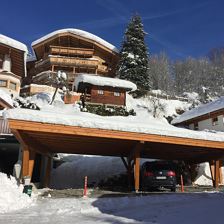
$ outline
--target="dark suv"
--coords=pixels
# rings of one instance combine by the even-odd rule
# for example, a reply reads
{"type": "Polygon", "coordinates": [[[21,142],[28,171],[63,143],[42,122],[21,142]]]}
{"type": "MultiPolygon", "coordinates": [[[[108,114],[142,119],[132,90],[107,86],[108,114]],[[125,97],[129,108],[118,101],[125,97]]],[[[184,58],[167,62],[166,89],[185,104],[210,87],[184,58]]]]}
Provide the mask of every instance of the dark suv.
{"type": "Polygon", "coordinates": [[[141,185],[141,188],[143,191],[157,189],[161,187],[167,188],[174,192],[176,191],[176,179],[175,166],[171,162],[163,161],[154,161],[152,162],[145,162],[141,167],[141,177],[140,181],[141,185]]]}

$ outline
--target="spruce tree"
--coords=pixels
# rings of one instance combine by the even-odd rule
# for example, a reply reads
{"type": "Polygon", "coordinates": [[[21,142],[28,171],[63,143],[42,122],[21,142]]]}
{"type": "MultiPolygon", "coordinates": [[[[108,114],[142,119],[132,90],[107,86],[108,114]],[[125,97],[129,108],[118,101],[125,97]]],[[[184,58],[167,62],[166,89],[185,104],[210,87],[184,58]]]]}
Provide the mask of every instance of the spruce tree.
{"type": "Polygon", "coordinates": [[[117,70],[117,75],[119,78],[131,81],[136,84],[140,93],[143,93],[151,88],[150,80],[148,73],[148,53],[147,48],[145,42],[145,34],[140,16],[134,15],[131,19],[126,29],[120,53],[120,59],[117,70]]]}

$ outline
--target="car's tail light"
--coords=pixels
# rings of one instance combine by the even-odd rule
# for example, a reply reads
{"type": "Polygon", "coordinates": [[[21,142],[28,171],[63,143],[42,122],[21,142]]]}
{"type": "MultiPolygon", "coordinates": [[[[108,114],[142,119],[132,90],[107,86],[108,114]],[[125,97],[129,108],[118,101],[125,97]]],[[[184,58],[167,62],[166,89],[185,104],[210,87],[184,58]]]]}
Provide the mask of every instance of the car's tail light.
{"type": "Polygon", "coordinates": [[[145,176],[150,177],[148,176],[153,176],[155,175],[151,172],[145,172],[144,175],[145,176]]]}
{"type": "Polygon", "coordinates": [[[168,171],[167,175],[170,176],[176,176],[175,172],[171,171],[168,171]]]}

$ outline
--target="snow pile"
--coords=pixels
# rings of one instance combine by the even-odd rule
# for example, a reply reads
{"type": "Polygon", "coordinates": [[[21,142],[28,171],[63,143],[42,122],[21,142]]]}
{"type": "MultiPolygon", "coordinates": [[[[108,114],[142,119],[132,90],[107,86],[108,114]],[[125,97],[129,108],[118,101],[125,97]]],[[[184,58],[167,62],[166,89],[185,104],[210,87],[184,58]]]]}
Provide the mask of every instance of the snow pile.
{"type": "Polygon", "coordinates": [[[107,86],[121,88],[127,89],[133,91],[137,90],[137,86],[133,83],[129,81],[116,78],[103,77],[93,74],[79,74],[75,79],[74,85],[76,92],[78,89],[79,83],[87,83],[98,86],[107,86]]]}
{"type": "Polygon", "coordinates": [[[137,133],[154,134],[165,136],[171,136],[187,138],[200,139],[214,141],[224,141],[224,133],[211,133],[203,131],[197,131],[191,130],[175,127],[169,124],[165,118],[157,118],[156,120],[148,110],[144,108],[140,108],[136,110],[137,116],[120,117],[122,116],[104,117],[97,115],[85,112],[81,112],[77,110],[73,110],[66,105],[60,104],[57,108],[53,107],[42,108],[41,111],[30,110],[24,109],[19,109],[19,108],[8,110],[4,113],[5,118],[32,121],[39,122],[72,126],[92,128],[96,128],[106,130],[113,130],[131,132],[137,133]],[[57,113],[54,111],[57,110],[57,113]]]}
{"type": "Polygon", "coordinates": [[[13,101],[11,97],[9,92],[7,90],[1,89],[0,90],[0,98],[2,99],[10,105],[13,106],[13,101]]]}
{"type": "Polygon", "coordinates": [[[209,163],[203,163],[199,165],[198,176],[196,177],[196,181],[194,183],[197,185],[207,185],[211,186],[213,185],[211,175],[210,166],[209,168],[209,163]]]}
{"type": "Polygon", "coordinates": [[[126,172],[125,168],[120,158],[113,157],[91,156],[72,155],[67,157],[62,160],[70,160],[52,171],[51,183],[51,187],[59,189],[79,187],[83,187],[84,181],[84,177],[88,175],[88,183],[91,184],[99,183],[99,181],[103,180],[111,176],[120,174],[126,172]]]}
{"type": "Polygon", "coordinates": [[[22,185],[18,186],[16,181],[15,178],[12,177],[9,179],[6,174],[0,172],[0,213],[4,213],[20,209],[25,208],[31,206],[34,202],[35,199],[31,197],[31,198],[27,195],[22,193],[23,187],[22,185]]]}
{"type": "Polygon", "coordinates": [[[8,37],[4,35],[0,34],[0,43],[14,48],[17,49],[22,50],[20,51],[28,52],[27,46],[24,44],[18,41],[8,37]]]}
{"type": "Polygon", "coordinates": [[[31,46],[34,46],[56,35],[64,33],[70,33],[87,39],[91,40],[100,44],[108,48],[109,49],[118,53],[119,51],[116,47],[99,37],[95,35],[85,31],[77,29],[71,28],[66,28],[68,29],[63,29],[57,30],[48,34],[37,40],[33,42],[32,42],[31,46]]]}
{"type": "Polygon", "coordinates": [[[224,109],[224,96],[223,96],[218,99],[212,102],[205,104],[199,106],[191,110],[187,111],[180,116],[176,118],[172,121],[172,124],[177,124],[191,119],[197,117],[213,112],[222,109],[224,109]]]}

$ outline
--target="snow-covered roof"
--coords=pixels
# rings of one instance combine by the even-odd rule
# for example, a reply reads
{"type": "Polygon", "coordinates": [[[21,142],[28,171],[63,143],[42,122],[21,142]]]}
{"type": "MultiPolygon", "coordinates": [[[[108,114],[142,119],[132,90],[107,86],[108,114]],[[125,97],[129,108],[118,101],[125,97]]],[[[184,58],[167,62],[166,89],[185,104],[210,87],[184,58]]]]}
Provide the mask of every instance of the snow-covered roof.
{"type": "Polygon", "coordinates": [[[33,42],[32,42],[31,46],[34,46],[54,36],[58,34],[65,33],[69,33],[74,34],[81,37],[88,39],[89,39],[98,43],[104,46],[109,49],[118,53],[119,52],[117,48],[111,44],[99,37],[86,31],[85,31],[78,29],[70,28],[66,28],[68,29],[63,29],[57,30],[48,34],[33,42]]]}
{"type": "Polygon", "coordinates": [[[171,125],[167,122],[161,119],[156,119],[152,117],[147,113],[140,113],[136,116],[120,117],[122,116],[105,117],[92,114],[85,112],[81,112],[77,110],[73,107],[70,108],[61,106],[57,108],[57,113],[55,113],[55,107],[44,108],[38,112],[37,110],[21,109],[17,108],[8,110],[3,113],[4,117],[9,119],[13,119],[31,121],[39,122],[44,123],[56,124],[80,127],[93,128],[101,129],[106,130],[112,130],[130,132],[138,133],[153,134],[165,136],[172,136],[184,138],[200,139],[204,140],[217,141],[224,141],[224,133],[212,133],[204,131],[197,131],[180,128],[171,125]]]}
{"type": "Polygon", "coordinates": [[[176,124],[181,123],[188,120],[193,119],[206,114],[220,110],[220,109],[224,109],[224,96],[223,96],[218,99],[212,102],[205,104],[199,106],[195,108],[188,111],[187,111],[178,117],[173,120],[172,123],[172,124],[176,124]]]}
{"type": "Polygon", "coordinates": [[[121,88],[127,89],[133,91],[137,90],[137,86],[133,83],[129,81],[116,78],[112,78],[99,76],[95,74],[79,74],[75,79],[74,85],[76,92],[78,89],[79,83],[87,83],[98,86],[107,86],[121,88]]]}
{"type": "Polygon", "coordinates": [[[17,49],[22,50],[20,51],[28,52],[27,46],[24,44],[18,41],[8,37],[4,35],[0,34],[0,43],[14,48],[17,49]]]}

